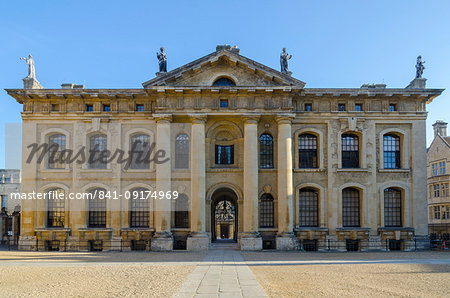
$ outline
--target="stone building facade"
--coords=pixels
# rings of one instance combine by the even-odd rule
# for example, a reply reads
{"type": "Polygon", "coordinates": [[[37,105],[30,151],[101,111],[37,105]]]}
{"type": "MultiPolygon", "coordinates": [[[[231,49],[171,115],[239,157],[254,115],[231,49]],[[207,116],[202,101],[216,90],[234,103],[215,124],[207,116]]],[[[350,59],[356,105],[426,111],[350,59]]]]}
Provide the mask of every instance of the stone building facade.
{"type": "Polygon", "coordinates": [[[442,89],[425,89],[425,79],[416,79],[406,88],[391,89],[381,85],[365,85],[360,88],[305,88],[304,82],[240,55],[239,49],[219,45],[215,52],[145,82],[142,89],[85,89],[66,84],[60,89],[8,89],[8,93],[23,105],[23,176],[22,193],[45,192],[56,189],[63,193],[91,192],[102,190],[123,194],[128,191],[178,191],[178,200],[151,200],[143,205],[126,199],[98,201],[65,200],[58,204],[35,200],[23,200],[20,249],[35,249],[39,243],[48,243],[42,248],[83,250],[92,249],[136,249],[169,250],[180,247],[190,250],[208,249],[210,242],[225,238],[239,243],[241,250],[258,250],[263,248],[329,250],[382,249],[389,245],[410,249],[413,241],[427,237],[425,137],[426,104],[442,93],[442,89]],[[170,158],[169,162],[126,168],[122,163],[58,164],[26,162],[31,150],[27,144],[53,142],[75,150],[83,147],[122,148],[127,152],[137,139],[146,144],[155,142],[157,150],[163,150],[170,158]]]}
{"type": "Polygon", "coordinates": [[[450,228],[450,195],[449,191],[450,177],[450,171],[448,167],[450,160],[450,136],[447,136],[447,123],[441,120],[433,124],[434,132],[434,139],[427,152],[428,196],[429,228],[429,234],[434,238],[449,240],[450,228]]]}
{"type": "Polygon", "coordinates": [[[1,206],[2,210],[4,210],[9,214],[13,213],[17,206],[20,206],[20,200],[15,200],[10,197],[10,194],[14,192],[20,192],[21,188],[21,181],[20,170],[6,169],[0,169],[0,190],[1,206]]]}

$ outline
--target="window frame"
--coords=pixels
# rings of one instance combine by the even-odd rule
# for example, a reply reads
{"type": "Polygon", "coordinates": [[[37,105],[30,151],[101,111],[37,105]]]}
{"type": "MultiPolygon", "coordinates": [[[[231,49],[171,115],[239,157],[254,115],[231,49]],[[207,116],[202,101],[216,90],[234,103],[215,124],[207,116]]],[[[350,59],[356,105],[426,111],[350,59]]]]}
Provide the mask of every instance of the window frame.
{"type": "Polygon", "coordinates": [[[274,224],[275,220],[274,203],[274,199],[272,195],[268,193],[265,193],[260,197],[259,202],[259,228],[274,228],[275,226],[274,224]]]}
{"type": "Polygon", "coordinates": [[[190,228],[190,210],[189,206],[190,202],[189,197],[185,194],[183,193],[178,195],[180,196],[175,200],[174,221],[174,228],[178,228],[185,229],[190,228]]]}
{"type": "Polygon", "coordinates": [[[350,169],[361,168],[361,145],[360,136],[352,132],[347,132],[340,135],[341,140],[341,149],[340,147],[341,155],[341,168],[346,169],[350,169]],[[353,140],[349,145],[347,140],[344,143],[344,139],[347,139],[350,138],[353,140]],[[357,150],[344,150],[344,148],[348,149],[357,148],[357,150]]]}
{"type": "Polygon", "coordinates": [[[390,187],[383,190],[384,208],[384,227],[403,227],[403,195],[402,191],[396,188],[390,187]]]}
{"type": "Polygon", "coordinates": [[[47,157],[46,167],[47,169],[56,170],[66,169],[68,164],[64,163],[55,162],[55,159],[57,160],[60,156],[67,148],[67,136],[64,134],[60,132],[56,132],[49,135],[48,136],[49,151],[48,158],[47,157]],[[64,144],[64,148],[60,148],[62,147],[62,145],[55,142],[54,143],[58,144],[58,150],[54,151],[51,149],[52,147],[51,143],[52,139],[57,137],[62,139],[64,144]],[[49,152],[51,152],[55,152],[55,157],[53,160],[54,161],[52,164],[50,157],[52,153],[49,152]],[[59,166],[54,166],[57,165],[59,166]]]}
{"type": "Polygon", "coordinates": [[[391,133],[387,133],[383,135],[383,169],[401,169],[402,165],[401,158],[401,153],[402,149],[401,142],[401,138],[399,135],[391,133]],[[392,160],[393,157],[393,162],[392,160]]]}
{"type": "Polygon", "coordinates": [[[92,198],[88,199],[88,207],[87,222],[88,228],[107,228],[107,203],[106,196],[102,199],[99,198],[99,192],[107,193],[105,189],[100,187],[96,187],[89,190],[88,192],[92,194],[92,198]]]}
{"type": "Polygon", "coordinates": [[[262,169],[273,169],[274,167],[274,141],[272,136],[270,133],[264,132],[266,133],[261,134],[259,138],[259,168],[262,169]]]}
{"type": "Polygon", "coordinates": [[[215,165],[220,166],[227,166],[234,165],[234,144],[228,145],[221,145],[215,144],[215,165]],[[219,148],[223,148],[227,149],[225,151],[228,151],[227,148],[231,148],[229,149],[229,153],[227,152],[229,162],[225,163],[221,163],[221,157],[218,155],[220,155],[222,150],[218,150],[219,148]]]}
{"type": "MultiPolygon", "coordinates": [[[[95,149],[95,143],[93,147],[93,138],[97,137],[101,137],[105,140],[101,144],[102,150],[95,150],[95,154],[99,155],[103,152],[108,150],[108,138],[107,134],[105,134],[100,132],[96,133],[95,133],[88,136],[89,148],[89,156],[91,155],[91,151],[95,149]]],[[[98,156],[94,156],[95,161],[92,163],[89,162],[89,157],[87,165],[89,169],[99,170],[103,170],[108,168],[108,164],[107,161],[108,157],[106,156],[102,156],[104,157],[104,161],[102,163],[99,159],[98,161],[98,156]]]]}
{"type": "Polygon", "coordinates": [[[309,132],[306,132],[298,134],[297,139],[298,149],[297,147],[298,153],[298,168],[303,169],[315,169],[319,168],[319,156],[318,149],[319,151],[318,140],[318,136],[315,134],[309,132]],[[302,143],[301,139],[303,136],[305,139],[305,146],[313,148],[301,149],[302,143]],[[302,164],[302,156],[306,155],[304,159],[304,167],[302,164]]]}
{"type": "Polygon", "coordinates": [[[341,190],[342,196],[342,225],[344,228],[347,227],[353,228],[354,227],[361,227],[362,204],[361,200],[362,198],[361,194],[361,190],[353,187],[347,187],[341,190]],[[354,201],[350,201],[352,198],[354,201]],[[349,193],[352,192],[352,194],[349,193]]]}
{"type": "Polygon", "coordinates": [[[299,227],[319,227],[320,223],[320,194],[318,190],[314,188],[310,187],[304,187],[299,190],[298,212],[299,227]],[[305,195],[308,194],[308,196],[305,195]]]}
{"type": "Polygon", "coordinates": [[[148,197],[147,192],[150,190],[143,187],[136,187],[130,190],[131,196],[129,206],[129,226],[132,228],[149,228],[150,224],[150,202],[151,198],[148,197]],[[133,199],[136,197],[132,194],[136,191],[139,193],[137,199],[133,199]],[[139,192],[143,192],[142,194],[139,192]]]}
{"type": "Polygon", "coordinates": [[[178,134],[175,139],[175,169],[189,169],[190,163],[190,142],[189,135],[183,132],[178,134]]]}

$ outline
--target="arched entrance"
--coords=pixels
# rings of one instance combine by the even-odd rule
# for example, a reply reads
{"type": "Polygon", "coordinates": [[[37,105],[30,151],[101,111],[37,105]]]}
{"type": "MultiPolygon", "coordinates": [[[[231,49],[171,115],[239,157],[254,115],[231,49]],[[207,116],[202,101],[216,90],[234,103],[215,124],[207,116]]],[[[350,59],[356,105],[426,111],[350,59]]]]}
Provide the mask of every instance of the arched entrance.
{"type": "Polygon", "coordinates": [[[217,189],[212,196],[211,203],[211,231],[212,241],[227,242],[236,242],[238,234],[238,211],[237,196],[231,189],[225,188],[217,189]]]}

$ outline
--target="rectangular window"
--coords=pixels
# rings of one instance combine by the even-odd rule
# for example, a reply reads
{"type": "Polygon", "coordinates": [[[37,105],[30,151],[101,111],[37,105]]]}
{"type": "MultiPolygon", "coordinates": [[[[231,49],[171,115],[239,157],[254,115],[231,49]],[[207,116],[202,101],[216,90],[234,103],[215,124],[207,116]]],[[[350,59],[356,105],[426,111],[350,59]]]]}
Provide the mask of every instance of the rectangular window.
{"type": "Polygon", "coordinates": [[[434,163],[432,165],[432,175],[435,176],[437,175],[437,165],[438,164],[434,163]]]}
{"type": "Polygon", "coordinates": [[[340,104],[338,104],[338,111],[342,112],[345,111],[346,111],[346,105],[342,103],[340,104]]]}
{"type": "Polygon", "coordinates": [[[304,111],[309,112],[313,111],[312,110],[312,104],[310,103],[306,103],[304,107],[304,111]]]}
{"type": "Polygon", "coordinates": [[[2,195],[1,198],[1,209],[6,208],[7,208],[8,196],[6,195],[2,195]]]}
{"type": "Polygon", "coordinates": [[[111,110],[110,105],[109,104],[105,104],[104,106],[103,104],[103,111],[106,112],[110,112],[111,110]]]}
{"type": "Polygon", "coordinates": [[[439,184],[435,184],[434,186],[433,184],[434,190],[434,197],[440,197],[440,188],[439,184]]]}
{"type": "Polygon", "coordinates": [[[362,104],[355,104],[355,111],[357,112],[361,112],[362,110],[362,104]]]}
{"type": "Polygon", "coordinates": [[[94,110],[94,108],[92,104],[86,104],[86,111],[89,112],[93,112],[94,110]]]}
{"type": "Polygon", "coordinates": [[[347,135],[342,135],[341,141],[342,143],[342,168],[359,168],[359,138],[355,135],[351,135],[345,134],[347,135]]]}
{"type": "Polygon", "coordinates": [[[446,173],[446,163],[444,160],[443,162],[439,162],[439,175],[445,175],[446,173]]]}
{"type": "Polygon", "coordinates": [[[215,162],[216,164],[225,165],[229,165],[234,164],[234,145],[223,146],[221,145],[216,145],[215,148],[215,162]]]}
{"type": "Polygon", "coordinates": [[[393,112],[396,111],[396,104],[389,104],[389,112],[393,112]]]}
{"type": "Polygon", "coordinates": [[[359,191],[352,189],[346,189],[342,190],[342,207],[343,227],[360,227],[360,204],[359,191]]]}
{"type": "Polygon", "coordinates": [[[142,104],[136,104],[136,111],[139,112],[144,112],[144,105],[142,104]]]}
{"type": "Polygon", "coordinates": [[[434,219],[440,219],[440,206],[435,206],[434,209],[434,219]]]}
{"type": "Polygon", "coordinates": [[[313,189],[300,189],[299,208],[299,214],[300,226],[305,227],[318,227],[319,223],[319,203],[318,192],[313,189]]]}
{"type": "Polygon", "coordinates": [[[228,100],[226,99],[221,99],[220,102],[220,108],[228,108],[229,104],[228,105],[228,100]]]}
{"type": "Polygon", "coordinates": [[[450,206],[443,206],[442,209],[442,219],[450,219],[450,206]]]}

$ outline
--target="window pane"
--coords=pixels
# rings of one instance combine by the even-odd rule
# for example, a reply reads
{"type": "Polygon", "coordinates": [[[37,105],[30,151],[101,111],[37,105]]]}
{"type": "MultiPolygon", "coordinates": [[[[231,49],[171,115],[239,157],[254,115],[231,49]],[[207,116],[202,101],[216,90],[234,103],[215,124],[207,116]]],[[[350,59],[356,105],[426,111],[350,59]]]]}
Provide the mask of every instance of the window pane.
{"type": "Polygon", "coordinates": [[[177,168],[184,169],[189,168],[189,139],[187,135],[185,134],[181,134],[176,137],[175,152],[175,168],[177,168]]]}
{"type": "Polygon", "coordinates": [[[89,167],[92,169],[106,169],[106,168],[107,162],[106,164],[107,157],[105,153],[107,149],[107,139],[105,135],[98,134],[100,135],[95,135],[90,137],[89,167]]]}
{"type": "Polygon", "coordinates": [[[260,202],[259,213],[260,227],[263,228],[270,228],[274,227],[274,206],[273,197],[269,194],[264,194],[261,198],[260,202]]]}
{"type": "Polygon", "coordinates": [[[359,191],[355,189],[351,188],[345,188],[342,193],[342,209],[343,223],[343,227],[360,227],[360,202],[359,191]]]}
{"type": "Polygon", "coordinates": [[[89,199],[88,222],[89,227],[93,227],[106,228],[106,198],[102,195],[106,195],[106,191],[101,188],[97,188],[89,191],[92,196],[89,199]]]}
{"type": "Polygon", "coordinates": [[[218,164],[227,165],[234,164],[234,145],[230,145],[226,146],[216,145],[215,148],[215,163],[218,164]]]}
{"type": "Polygon", "coordinates": [[[341,139],[342,145],[342,168],[359,168],[359,137],[353,134],[343,134],[341,139]]]}
{"type": "Polygon", "coordinates": [[[318,192],[313,189],[301,189],[300,192],[299,210],[300,220],[300,226],[307,227],[316,227],[319,225],[318,220],[319,205],[318,202],[318,192]]]}
{"type": "Polygon", "coordinates": [[[318,168],[317,155],[317,136],[310,134],[303,134],[299,136],[299,168],[318,168]]]}
{"type": "Polygon", "coordinates": [[[53,135],[49,137],[49,147],[48,164],[48,168],[53,169],[61,169],[65,168],[65,163],[60,159],[64,157],[62,155],[62,151],[66,149],[66,136],[61,134],[56,134],[58,135],[53,135]]]}
{"type": "Polygon", "coordinates": [[[399,137],[395,135],[386,135],[383,137],[384,163],[384,168],[387,169],[394,169],[399,168],[401,167],[400,162],[400,137],[399,137]]]}
{"type": "Polygon", "coordinates": [[[131,190],[130,203],[130,227],[149,227],[149,221],[150,201],[149,190],[145,188],[136,188],[131,190]]]}
{"type": "Polygon", "coordinates": [[[384,209],[385,227],[402,227],[402,215],[401,192],[398,190],[390,188],[384,190],[384,209]]]}
{"type": "Polygon", "coordinates": [[[273,139],[271,135],[269,134],[262,134],[260,138],[260,168],[273,168],[273,139]]]}
{"type": "Polygon", "coordinates": [[[149,169],[150,163],[150,137],[144,133],[139,135],[135,135],[131,137],[131,146],[133,153],[132,160],[130,166],[131,169],[149,169]]]}
{"type": "Polygon", "coordinates": [[[189,228],[189,200],[186,194],[180,194],[175,203],[175,227],[178,228],[189,228]]]}
{"type": "Polygon", "coordinates": [[[65,200],[63,195],[65,191],[62,189],[54,189],[49,191],[48,201],[47,220],[47,227],[64,227],[65,217],[65,200]],[[62,199],[58,198],[62,195],[62,199]]]}

